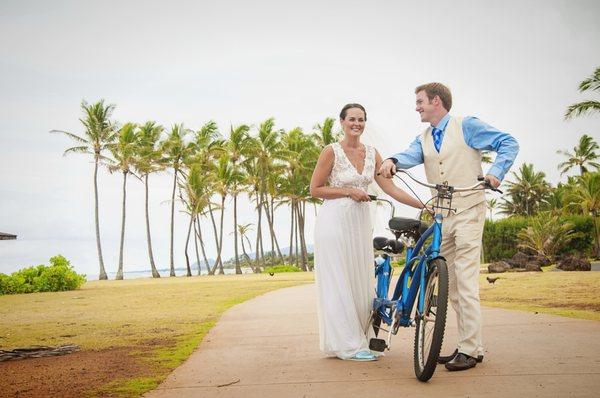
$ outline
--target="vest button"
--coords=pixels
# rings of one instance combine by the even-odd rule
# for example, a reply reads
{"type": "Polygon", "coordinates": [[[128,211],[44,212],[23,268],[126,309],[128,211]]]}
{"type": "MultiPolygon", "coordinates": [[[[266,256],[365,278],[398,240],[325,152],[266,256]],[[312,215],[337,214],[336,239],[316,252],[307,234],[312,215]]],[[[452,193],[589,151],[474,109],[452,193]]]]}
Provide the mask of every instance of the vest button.
{"type": "Polygon", "coordinates": [[[444,173],[442,170],[441,172],[442,176],[444,173]]]}
{"type": "Polygon", "coordinates": [[[441,161],[438,163],[441,165],[444,163],[441,161]]]}

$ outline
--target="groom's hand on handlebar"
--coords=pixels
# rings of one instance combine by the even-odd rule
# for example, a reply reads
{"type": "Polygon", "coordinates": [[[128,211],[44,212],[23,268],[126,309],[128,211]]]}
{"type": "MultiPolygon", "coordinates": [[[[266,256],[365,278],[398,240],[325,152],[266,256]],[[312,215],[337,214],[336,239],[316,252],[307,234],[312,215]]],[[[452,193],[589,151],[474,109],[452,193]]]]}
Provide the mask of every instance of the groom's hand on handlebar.
{"type": "Polygon", "coordinates": [[[489,174],[488,173],[485,177],[485,180],[489,182],[489,183],[493,188],[497,188],[499,187],[501,183],[500,180],[493,175],[489,174]]]}
{"type": "Polygon", "coordinates": [[[389,159],[387,159],[383,162],[382,163],[378,173],[379,174],[386,178],[392,178],[392,177],[396,172],[396,167],[393,161],[389,159]]]}

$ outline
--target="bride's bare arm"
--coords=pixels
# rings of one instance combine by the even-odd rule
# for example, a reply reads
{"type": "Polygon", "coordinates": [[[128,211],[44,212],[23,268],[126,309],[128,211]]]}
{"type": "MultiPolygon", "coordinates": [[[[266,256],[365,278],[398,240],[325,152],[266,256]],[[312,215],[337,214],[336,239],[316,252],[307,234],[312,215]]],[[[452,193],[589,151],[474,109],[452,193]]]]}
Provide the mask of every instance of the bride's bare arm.
{"type": "Polygon", "coordinates": [[[332,170],[335,158],[332,146],[326,146],[321,153],[318,160],[311,179],[310,188],[310,193],[312,197],[324,199],[331,199],[349,197],[356,201],[370,201],[368,194],[358,189],[353,188],[333,187],[327,186],[327,181],[332,170]]]}
{"type": "Polygon", "coordinates": [[[376,150],[376,161],[375,174],[374,178],[377,183],[385,193],[389,195],[396,200],[400,202],[419,209],[424,208],[420,201],[413,197],[403,190],[399,188],[389,179],[377,174],[377,173],[381,166],[382,160],[380,155],[376,150]]]}

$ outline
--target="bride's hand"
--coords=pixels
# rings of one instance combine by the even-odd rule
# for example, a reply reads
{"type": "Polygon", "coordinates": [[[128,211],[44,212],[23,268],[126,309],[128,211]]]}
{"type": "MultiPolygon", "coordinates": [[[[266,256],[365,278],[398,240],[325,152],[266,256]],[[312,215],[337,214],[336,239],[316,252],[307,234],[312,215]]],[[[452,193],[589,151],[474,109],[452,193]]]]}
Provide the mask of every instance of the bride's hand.
{"type": "Polygon", "coordinates": [[[348,193],[349,197],[355,201],[360,202],[366,202],[371,200],[368,194],[365,192],[359,189],[354,188],[350,188],[348,193]]]}

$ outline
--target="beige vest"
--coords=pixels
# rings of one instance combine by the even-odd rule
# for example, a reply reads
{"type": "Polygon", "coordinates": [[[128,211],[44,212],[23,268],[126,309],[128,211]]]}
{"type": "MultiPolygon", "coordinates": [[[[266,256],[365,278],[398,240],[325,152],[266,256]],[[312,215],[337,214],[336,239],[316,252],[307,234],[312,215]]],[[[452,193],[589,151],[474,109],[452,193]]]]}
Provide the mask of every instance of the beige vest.
{"type": "MultiPolygon", "coordinates": [[[[471,186],[477,182],[477,177],[483,175],[481,161],[481,151],[469,147],[464,140],[461,117],[450,117],[444,133],[441,149],[439,153],[435,149],[432,136],[432,127],[427,128],[423,133],[422,142],[425,172],[428,182],[436,184],[447,181],[450,186],[463,187],[471,186]]],[[[459,213],[486,200],[484,191],[467,191],[454,193],[451,207],[459,213]]],[[[445,201],[444,206],[448,207],[449,202],[445,201]]],[[[432,194],[437,194],[436,190],[432,190],[432,194]]]]}

